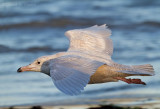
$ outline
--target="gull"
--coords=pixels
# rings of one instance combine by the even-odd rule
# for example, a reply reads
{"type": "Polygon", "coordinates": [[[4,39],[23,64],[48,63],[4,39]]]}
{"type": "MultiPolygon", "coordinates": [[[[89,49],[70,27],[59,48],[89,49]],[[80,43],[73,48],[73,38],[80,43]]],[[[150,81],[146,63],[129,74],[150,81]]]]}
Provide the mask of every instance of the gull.
{"type": "Polygon", "coordinates": [[[44,56],[40,57],[30,64],[26,66],[21,67],[16,71],[18,72],[31,71],[37,72],[41,72],[48,75],[52,78],[54,85],[62,92],[68,95],[77,95],[81,93],[84,89],[84,87],[88,84],[94,84],[110,82],[114,82],[123,81],[129,84],[141,84],[145,85],[145,82],[141,81],[141,79],[132,79],[128,78],[128,79],[125,77],[132,76],[150,76],[154,75],[154,71],[153,66],[149,64],[139,65],[125,65],[119,64],[115,62],[111,59],[111,57],[113,53],[113,44],[111,39],[110,38],[111,34],[111,30],[105,24],[100,26],[97,25],[90,27],[82,29],[76,29],[65,32],[65,34],[68,38],[70,42],[69,49],[65,52],[60,52],[52,55],[44,56]]]}

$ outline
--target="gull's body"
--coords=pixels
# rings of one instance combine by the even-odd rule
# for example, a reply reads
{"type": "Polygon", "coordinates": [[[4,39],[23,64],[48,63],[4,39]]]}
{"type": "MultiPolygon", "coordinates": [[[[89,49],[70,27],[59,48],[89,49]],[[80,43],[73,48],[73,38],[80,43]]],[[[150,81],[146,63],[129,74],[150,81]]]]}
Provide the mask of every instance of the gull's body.
{"type": "Polygon", "coordinates": [[[21,67],[18,71],[18,72],[27,71],[33,71],[42,72],[50,76],[51,76],[52,79],[56,87],[61,91],[66,94],[73,95],[79,94],[84,88],[87,84],[92,84],[110,82],[116,82],[119,80],[129,83],[142,84],[146,84],[139,79],[127,79],[124,77],[131,76],[145,76],[153,75],[154,73],[153,67],[149,64],[141,65],[127,66],[127,65],[118,64],[112,61],[111,56],[113,52],[113,47],[112,40],[108,37],[111,35],[111,31],[106,27],[106,25],[99,26],[95,25],[95,26],[83,29],[77,29],[68,31],[64,34],[69,38],[70,42],[70,46],[69,49],[65,52],[61,52],[53,55],[40,57],[31,64],[27,66],[21,67]]]}

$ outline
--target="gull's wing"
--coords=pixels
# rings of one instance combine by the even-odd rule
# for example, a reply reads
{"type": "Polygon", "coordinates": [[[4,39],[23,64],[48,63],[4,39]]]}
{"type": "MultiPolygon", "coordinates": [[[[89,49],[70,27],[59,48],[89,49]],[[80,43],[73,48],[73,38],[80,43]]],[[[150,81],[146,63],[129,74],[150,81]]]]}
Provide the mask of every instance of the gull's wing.
{"type": "Polygon", "coordinates": [[[55,85],[59,90],[66,94],[71,95],[76,95],[80,93],[88,83],[92,74],[96,72],[96,69],[100,66],[104,64],[105,63],[103,63],[86,58],[78,56],[72,55],[67,55],[69,56],[64,56],[56,58],[57,59],[50,60],[50,74],[55,85]]]}
{"type": "Polygon", "coordinates": [[[68,31],[64,34],[68,37],[70,41],[70,48],[69,46],[68,52],[78,52],[85,53],[91,55],[97,56],[106,59],[111,59],[111,56],[113,52],[113,47],[112,40],[108,37],[111,35],[111,31],[105,26],[107,25],[98,26],[96,25],[91,27],[83,29],[77,29],[68,31]]]}

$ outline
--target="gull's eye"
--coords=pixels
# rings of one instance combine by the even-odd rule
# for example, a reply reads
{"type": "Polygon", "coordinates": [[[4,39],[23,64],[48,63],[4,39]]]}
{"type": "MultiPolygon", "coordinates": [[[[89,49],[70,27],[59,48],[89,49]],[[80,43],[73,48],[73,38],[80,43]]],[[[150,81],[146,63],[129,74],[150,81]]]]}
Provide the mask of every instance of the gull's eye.
{"type": "Polygon", "coordinates": [[[40,64],[39,60],[37,63],[38,64],[40,64]]]}

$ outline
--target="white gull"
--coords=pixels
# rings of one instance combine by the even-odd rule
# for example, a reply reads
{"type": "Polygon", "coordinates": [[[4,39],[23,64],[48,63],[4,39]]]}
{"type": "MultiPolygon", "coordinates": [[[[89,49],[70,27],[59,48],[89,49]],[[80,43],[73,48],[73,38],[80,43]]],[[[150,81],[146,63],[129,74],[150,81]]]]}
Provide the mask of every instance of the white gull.
{"type": "Polygon", "coordinates": [[[142,65],[131,65],[133,66],[119,64],[112,61],[111,56],[113,52],[113,47],[112,40],[109,38],[111,34],[111,30],[108,29],[105,24],[104,25],[98,26],[96,25],[88,28],[80,29],[76,29],[67,31],[65,34],[69,39],[70,41],[70,46],[66,52],[60,52],[56,54],[47,56],[44,56],[37,59],[32,63],[26,66],[22,67],[17,70],[18,72],[29,71],[41,72],[51,76],[53,82],[58,89],[64,93],[70,95],[76,95],[81,93],[81,92],[87,84],[92,84],[110,82],[116,82],[119,80],[123,81],[129,84],[133,83],[134,84],[144,84],[145,86],[145,83],[139,79],[127,79],[124,77],[131,76],[150,76],[154,75],[154,70],[152,66],[153,65],[148,64],[142,65]]]}

